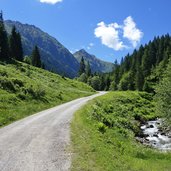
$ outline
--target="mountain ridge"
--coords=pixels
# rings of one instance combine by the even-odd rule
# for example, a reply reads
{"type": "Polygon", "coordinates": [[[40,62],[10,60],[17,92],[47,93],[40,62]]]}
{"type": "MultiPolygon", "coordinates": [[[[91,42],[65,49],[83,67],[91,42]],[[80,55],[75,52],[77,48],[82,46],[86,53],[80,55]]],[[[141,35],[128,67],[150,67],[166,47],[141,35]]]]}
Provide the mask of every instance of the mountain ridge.
{"type": "Polygon", "coordinates": [[[88,53],[85,49],[82,49],[78,51],[73,54],[74,56],[78,61],[79,62],[80,62],[82,57],[83,57],[87,64],[88,61],[90,64],[90,65],[92,72],[97,72],[104,73],[111,72],[113,70],[114,64],[109,62],[104,61],[98,58],[94,55],[88,53]]]}
{"type": "Polygon", "coordinates": [[[113,70],[113,64],[109,62],[106,62],[97,58],[96,57],[96,56],[90,54],[84,50],[83,49],[73,54],[62,44],[55,38],[34,25],[26,24],[24,24],[18,21],[6,20],[5,22],[5,26],[8,33],[9,34],[10,34],[13,26],[15,26],[17,31],[20,33],[22,40],[23,49],[24,53],[24,56],[30,56],[35,45],[39,46],[41,57],[41,59],[45,66],[45,69],[65,76],[71,78],[78,77],[79,65],[81,58],[81,57],[77,57],[80,51],[82,57],[82,55],[83,55],[85,59],[86,62],[90,61],[90,67],[91,65],[92,72],[97,72],[101,73],[110,72],[113,70]]]}
{"type": "Polygon", "coordinates": [[[20,23],[22,22],[16,21],[6,20],[5,23],[6,28],[8,33],[10,33],[13,25],[16,27],[17,31],[19,31],[21,35],[24,53],[24,55],[30,55],[33,48],[36,44],[39,47],[42,59],[42,61],[45,65],[46,69],[57,73],[63,75],[73,78],[77,75],[79,67],[79,63],[69,51],[69,50],[62,45],[57,39],[51,36],[47,33],[43,31],[39,28],[33,25],[25,24],[20,23]]]}

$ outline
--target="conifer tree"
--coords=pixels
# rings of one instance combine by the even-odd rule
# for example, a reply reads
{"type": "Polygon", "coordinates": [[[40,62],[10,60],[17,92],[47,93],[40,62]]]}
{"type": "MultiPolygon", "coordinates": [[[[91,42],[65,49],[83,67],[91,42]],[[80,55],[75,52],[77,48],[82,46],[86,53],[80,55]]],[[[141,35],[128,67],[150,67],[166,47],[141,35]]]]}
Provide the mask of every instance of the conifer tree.
{"type": "Polygon", "coordinates": [[[23,51],[22,47],[21,38],[20,34],[16,32],[16,30],[15,26],[13,26],[11,34],[9,39],[10,51],[10,56],[15,59],[21,61],[23,61],[23,51]]]}
{"type": "Polygon", "coordinates": [[[91,69],[89,61],[88,62],[88,63],[86,67],[86,73],[87,77],[91,76],[91,69]]]}
{"type": "Polygon", "coordinates": [[[148,76],[150,73],[150,65],[151,67],[150,59],[148,55],[148,49],[146,48],[142,57],[142,68],[144,77],[148,76]]]}
{"type": "Polygon", "coordinates": [[[36,46],[35,46],[32,52],[31,59],[32,57],[32,65],[40,68],[42,66],[41,63],[41,59],[38,47],[36,46]]]}
{"type": "Polygon", "coordinates": [[[18,49],[18,53],[17,60],[22,61],[23,61],[23,50],[22,46],[21,37],[20,33],[17,33],[17,41],[16,39],[18,49]]]}
{"type": "Polygon", "coordinates": [[[113,84],[112,87],[113,90],[117,90],[117,86],[119,83],[119,65],[117,61],[118,60],[115,60],[114,65],[114,81],[111,83],[113,84]]]}
{"type": "Polygon", "coordinates": [[[139,68],[138,66],[137,71],[135,77],[135,89],[141,91],[142,91],[144,83],[142,71],[140,66],[139,68]]]}
{"type": "Polygon", "coordinates": [[[85,73],[85,64],[83,56],[81,59],[79,71],[79,75],[81,75],[81,74],[85,73]]]}
{"type": "Polygon", "coordinates": [[[5,60],[5,61],[9,59],[9,51],[8,40],[7,33],[5,29],[3,18],[3,14],[1,10],[0,15],[0,60],[5,60]]]}

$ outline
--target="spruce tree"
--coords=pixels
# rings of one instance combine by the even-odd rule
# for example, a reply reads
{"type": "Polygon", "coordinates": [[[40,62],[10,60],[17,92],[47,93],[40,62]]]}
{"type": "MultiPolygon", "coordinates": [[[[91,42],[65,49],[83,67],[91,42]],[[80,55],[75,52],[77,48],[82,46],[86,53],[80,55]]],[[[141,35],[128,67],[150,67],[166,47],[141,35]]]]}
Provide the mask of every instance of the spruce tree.
{"type": "Polygon", "coordinates": [[[36,46],[35,46],[32,52],[31,58],[32,60],[32,65],[40,68],[42,66],[41,63],[41,59],[38,47],[36,46]]]}
{"type": "Polygon", "coordinates": [[[81,59],[79,71],[79,75],[81,75],[81,74],[85,73],[85,64],[83,56],[81,59]]]}
{"type": "Polygon", "coordinates": [[[13,26],[11,34],[9,39],[10,51],[10,56],[15,59],[21,61],[23,61],[23,51],[22,47],[21,38],[20,34],[16,32],[16,30],[15,26],[13,26]]]}
{"type": "Polygon", "coordinates": [[[150,59],[148,55],[149,55],[148,50],[148,48],[146,48],[142,57],[142,69],[144,77],[147,77],[150,73],[151,68],[149,67],[151,66],[150,59]]]}
{"type": "Polygon", "coordinates": [[[135,77],[135,89],[141,91],[142,91],[144,83],[143,75],[142,72],[141,67],[138,67],[137,70],[135,77]]]}
{"type": "Polygon", "coordinates": [[[0,60],[5,60],[5,61],[9,60],[9,51],[8,40],[7,33],[5,29],[3,18],[3,15],[1,11],[0,13],[0,60]]]}
{"type": "Polygon", "coordinates": [[[114,65],[114,79],[112,83],[113,84],[112,87],[113,90],[117,90],[117,86],[119,83],[119,74],[120,70],[119,69],[119,65],[117,61],[118,60],[115,60],[114,65]]]}
{"type": "Polygon", "coordinates": [[[91,69],[89,61],[88,62],[88,63],[86,67],[86,73],[87,77],[91,76],[91,69]]]}
{"type": "Polygon", "coordinates": [[[16,41],[17,45],[17,52],[18,50],[17,55],[17,60],[22,61],[23,61],[23,50],[22,46],[21,37],[20,33],[17,33],[17,37],[16,41]]]}

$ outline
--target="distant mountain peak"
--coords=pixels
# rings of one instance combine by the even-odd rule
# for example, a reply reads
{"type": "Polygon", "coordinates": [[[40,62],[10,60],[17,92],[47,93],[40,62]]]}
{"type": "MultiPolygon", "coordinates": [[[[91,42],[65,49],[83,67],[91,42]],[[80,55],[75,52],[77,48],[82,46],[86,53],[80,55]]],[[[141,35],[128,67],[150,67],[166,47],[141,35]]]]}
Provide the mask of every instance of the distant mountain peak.
{"type": "Polygon", "coordinates": [[[90,54],[84,49],[80,49],[80,50],[76,52],[73,54],[74,56],[78,61],[79,62],[80,62],[82,57],[84,58],[85,62],[89,62],[92,70],[94,72],[99,72],[103,73],[110,72],[113,70],[114,65],[112,63],[104,61],[100,59],[99,59],[94,55],[90,54]]]}
{"type": "Polygon", "coordinates": [[[81,49],[78,51],[77,52],[87,53],[88,52],[84,49],[81,49]]]}

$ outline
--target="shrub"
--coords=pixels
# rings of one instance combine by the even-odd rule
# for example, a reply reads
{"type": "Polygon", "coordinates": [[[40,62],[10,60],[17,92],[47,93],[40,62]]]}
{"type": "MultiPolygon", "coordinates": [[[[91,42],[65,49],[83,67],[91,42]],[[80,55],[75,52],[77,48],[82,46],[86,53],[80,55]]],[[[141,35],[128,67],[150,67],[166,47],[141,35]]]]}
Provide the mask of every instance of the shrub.
{"type": "Polygon", "coordinates": [[[0,86],[1,88],[10,92],[15,92],[16,91],[14,83],[10,80],[4,79],[5,80],[0,80],[0,86]]]}
{"type": "Polygon", "coordinates": [[[24,85],[25,84],[21,81],[23,80],[13,79],[12,78],[12,83],[13,81],[14,85],[18,85],[19,87],[23,87],[24,85]]]}
{"type": "Polygon", "coordinates": [[[98,124],[98,131],[102,132],[100,133],[105,133],[107,129],[107,128],[104,123],[100,122],[98,124]]]}

